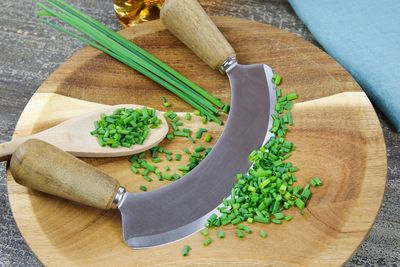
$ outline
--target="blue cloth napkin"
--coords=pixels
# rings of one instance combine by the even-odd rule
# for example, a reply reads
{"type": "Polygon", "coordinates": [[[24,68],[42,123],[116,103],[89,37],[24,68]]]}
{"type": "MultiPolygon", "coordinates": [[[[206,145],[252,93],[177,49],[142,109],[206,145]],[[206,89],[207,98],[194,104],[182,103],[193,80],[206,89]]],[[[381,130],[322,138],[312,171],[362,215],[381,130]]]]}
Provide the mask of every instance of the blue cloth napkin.
{"type": "Polygon", "coordinates": [[[400,131],[400,0],[289,0],[296,13],[307,26],[313,35],[329,54],[339,62],[358,82],[374,104],[388,117],[399,133],[400,131]]]}

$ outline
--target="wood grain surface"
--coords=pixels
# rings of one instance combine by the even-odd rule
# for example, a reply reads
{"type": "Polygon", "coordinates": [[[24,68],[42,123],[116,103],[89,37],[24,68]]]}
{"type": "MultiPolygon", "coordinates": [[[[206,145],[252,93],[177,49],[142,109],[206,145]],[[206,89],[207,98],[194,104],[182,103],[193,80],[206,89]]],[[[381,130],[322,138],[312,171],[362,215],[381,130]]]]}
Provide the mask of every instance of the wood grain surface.
{"type": "MultiPolygon", "coordinates": [[[[226,240],[216,240],[209,249],[202,247],[201,236],[197,234],[175,243],[147,250],[130,250],[122,241],[120,217],[117,211],[104,211],[82,206],[22,187],[14,182],[12,176],[8,175],[8,184],[11,206],[18,226],[30,247],[45,265],[107,265],[170,266],[174,265],[227,266],[337,266],[343,264],[353,253],[370,229],[381,203],[386,179],[386,162],[385,147],[380,126],[373,108],[368,99],[348,74],[328,56],[317,48],[299,38],[266,25],[239,19],[218,17],[213,19],[237,52],[238,58],[242,63],[267,63],[284,77],[283,91],[296,90],[300,98],[293,111],[295,125],[287,136],[298,148],[291,159],[300,169],[297,176],[301,185],[316,175],[323,179],[325,185],[316,191],[303,217],[293,210],[294,220],[282,225],[252,225],[254,233],[244,240],[236,239],[233,227],[226,227],[227,236],[226,240]],[[185,244],[190,244],[193,249],[189,257],[183,258],[179,253],[185,244]],[[270,236],[262,240],[256,233],[261,229],[266,229],[270,236]]],[[[75,102],[83,100],[107,104],[127,102],[150,106],[162,110],[161,94],[167,97],[177,111],[191,111],[188,106],[166,91],[125,66],[90,48],[85,48],[60,67],[43,85],[29,103],[16,128],[15,137],[22,137],[50,127],[80,112],[87,112],[75,102]],[[43,94],[57,98],[61,95],[69,97],[61,105],[52,105],[51,100],[39,107],[36,102],[43,94]],[[34,120],[31,116],[32,110],[38,115],[34,120]]],[[[212,70],[169,33],[156,21],[123,31],[123,34],[223,100],[229,102],[229,84],[226,78],[212,70]]],[[[127,157],[110,159],[87,159],[86,161],[115,178],[130,191],[138,192],[138,185],[145,183],[142,178],[130,172],[127,157]]],[[[187,142],[174,140],[161,143],[168,149],[177,152],[182,148],[194,146],[187,142]]],[[[207,124],[214,137],[214,142],[223,129],[215,124],[207,124]]],[[[201,124],[199,118],[195,118],[186,126],[195,130],[201,124]]],[[[162,186],[162,182],[153,182],[148,185],[150,190],[162,186]]],[[[174,162],[167,165],[178,165],[174,162]]]]}

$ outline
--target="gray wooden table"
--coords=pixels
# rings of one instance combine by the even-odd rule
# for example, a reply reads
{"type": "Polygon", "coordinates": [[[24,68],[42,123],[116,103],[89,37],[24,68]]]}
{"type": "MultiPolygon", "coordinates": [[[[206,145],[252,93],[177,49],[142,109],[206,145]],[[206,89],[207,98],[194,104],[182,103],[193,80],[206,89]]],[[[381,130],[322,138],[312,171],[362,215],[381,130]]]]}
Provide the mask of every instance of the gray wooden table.
{"type": "MultiPolygon", "coordinates": [[[[1,0],[0,5],[0,142],[8,141],[11,137],[20,114],[33,93],[49,75],[53,71],[76,51],[84,46],[80,43],[56,32],[38,23],[35,18],[33,5],[31,0],[1,0]]],[[[347,266],[396,266],[400,263],[400,137],[388,123],[386,119],[378,112],[386,140],[388,161],[388,180],[384,200],[377,220],[367,238],[349,262],[347,266]]],[[[210,14],[242,17],[273,25],[301,36],[317,45],[311,35],[292,10],[286,0],[200,0],[210,14]]],[[[16,225],[11,212],[8,200],[5,173],[5,164],[0,164],[0,266],[42,266],[25,242],[16,225]]],[[[114,29],[120,29],[112,10],[112,0],[69,0],[69,2],[77,6],[114,29]]]]}

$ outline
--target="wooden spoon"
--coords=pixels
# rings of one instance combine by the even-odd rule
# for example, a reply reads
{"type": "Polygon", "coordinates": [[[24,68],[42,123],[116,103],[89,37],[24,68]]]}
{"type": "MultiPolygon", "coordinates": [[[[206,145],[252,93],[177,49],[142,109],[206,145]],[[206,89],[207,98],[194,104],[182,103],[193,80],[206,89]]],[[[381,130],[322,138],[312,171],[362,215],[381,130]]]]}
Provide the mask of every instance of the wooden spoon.
{"type": "Polygon", "coordinates": [[[122,107],[135,109],[144,107],[139,105],[125,104],[122,105],[106,106],[87,113],[87,114],[67,120],[53,127],[28,137],[18,138],[6,143],[0,144],[0,161],[6,161],[10,160],[12,154],[20,144],[30,139],[39,139],[55,146],[78,157],[112,157],[125,156],[139,153],[147,150],[159,144],[165,137],[168,132],[168,125],[162,113],[157,110],[156,114],[162,121],[160,127],[151,130],[147,138],[142,145],[134,145],[130,148],[121,147],[117,148],[101,147],[96,138],[89,133],[94,129],[94,122],[100,119],[100,113],[110,114],[115,110],[122,107]]]}

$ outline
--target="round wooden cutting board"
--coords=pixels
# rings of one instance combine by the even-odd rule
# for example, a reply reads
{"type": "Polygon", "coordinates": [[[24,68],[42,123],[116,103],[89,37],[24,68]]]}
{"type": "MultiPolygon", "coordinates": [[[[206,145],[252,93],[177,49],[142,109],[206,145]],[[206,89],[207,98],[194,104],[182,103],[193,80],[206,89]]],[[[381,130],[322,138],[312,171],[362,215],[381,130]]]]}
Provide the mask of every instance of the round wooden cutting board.
{"type": "MultiPolygon", "coordinates": [[[[290,160],[299,167],[299,184],[303,185],[316,175],[323,180],[324,186],[313,189],[314,194],[303,217],[294,209],[287,212],[294,215],[294,220],[280,225],[252,225],[253,234],[238,240],[232,227],[225,227],[226,236],[225,240],[216,240],[208,247],[202,247],[202,237],[197,233],[183,240],[160,247],[142,250],[132,250],[123,243],[119,211],[96,210],[27,189],[15,183],[12,177],[8,174],[8,186],[12,210],[19,228],[30,247],[45,265],[71,266],[76,265],[115,266],[190,266],[337,266],[343,264],[359,246],[373,224],[383,196],[386,179],[386,152],[380,124],[369,100],[352,78],[338,64],[322,51],[309,43],[293,35],[259,23],[235,18],[215,17],[215,21],[235,49],[241,63],[266,63],[283,76],[283,92],[296,91],[300,97],[293,110],[295,124],[286,138],[294,142],[297,148],[290,160]],[[188,257],[181,257],[181,250],[187,243],[193,248],[188,257]],[[261,239],[258,233],[263,228],[270,234],[267,239],[261,239]]],[[[86,48],[76,54],[49,77],[29,102],[16,127],[15,136],[25,136],[55,125],[66,119],[86,112],[103,104],[115,104],[132,103],[151,106],[164,111],[160,95],[167,97],[175,111],[186,112],[192,109],[167,91],[129,68],[92,48],[86,48]]],[[[122,34],[167,63],[224,101],[229,101],[230,93],[227,77],[213,71],[167,31],[158,20],[121,31],[122,34]]],[[[130,171],[127,157],[84,160],[116,178],[130,191],[137,193],[139,184],[145,184],[151,190],[169,183],[156,181],[149,183],[130,171]]],[[[175,152],[194,146],[181,137],[171,141],[165,141],[160,145],[175,152]]],[[[210,122],[206,126],[213,135],[215,141],[224,128],[210,122]]],[[[195,130],[202,124],[197,116],[185,126],[195,130]]],[[[177,166],[187,160],[186,156],[181,162],[163,160],[162,165],[177,166]]],[[[210,234],[216,239],[214,229],[210,234]]],[[[195,145],[204,144],[198,141],[195,145]]]]}

